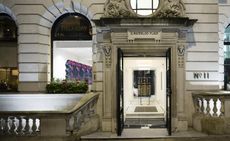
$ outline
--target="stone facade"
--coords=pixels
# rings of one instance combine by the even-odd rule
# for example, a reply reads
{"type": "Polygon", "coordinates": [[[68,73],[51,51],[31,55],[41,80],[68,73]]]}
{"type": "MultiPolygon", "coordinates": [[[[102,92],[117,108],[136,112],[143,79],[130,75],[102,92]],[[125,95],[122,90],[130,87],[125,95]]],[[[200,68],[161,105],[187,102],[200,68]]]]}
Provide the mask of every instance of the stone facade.
{"type": "MultiPolygon", "coordinates": [[[[128,0],[122,0],[122,5],[119,6],[121,9],[118,15],[111,15],[111,12],[104,13],[104,9],[109,9],[109,5],[104,5],[116,0],[80,0],[45,0],[38,0],[34,1],[28,0],[0,0],[0,12],[9,14],[16,22],[18,29],[18,56],[19,78],[19,91],[24,92],[39,92],[45,90],[45,85],[50,81],[51,68],[51,27],[57,18],[66,13],[78,12],[84,15],[91,21],[93,29],[93,83],[92,90],[101,94],[98,103],[98,112],[100,116],[101,122],[100,126],[102,131],[106,131],[115,132],[116,130],[116,76],[115,72],[116,68],[116,48],[120,42],[125,44],[127,36],[121,31],[111,32],[111,28],[100,26],[94,23],[104,17],[119,17],[123,18],[137,16],[130,9],[130,5],[128,0]]],[[[180,6],[180,12],[176,11],[171,17],[177,16],[187,17],[191,19],[198,19],[194,26],[186,29],[186,34],[181,27],[176,40],[177,43],[172,45],[174,49],[174,66],[179,69],[174,69],[173,74],[184,74],[174,80],[174,89],[175,97],[173,97],[173,131],[185,130],[192,125],[192,114],[191,110],[193,108],[191,92],[202,90],[216,90],[223,87],[224,72],[223,43],[224,30],[230,22],[230,15],[229,11],[230,5],[230,0],[198,0],[181,0],[177,1],[180,6]],[[177,60],[181,59],[177,53],[181,54],[185,50],[182,60],[182,67],[176,65],[177,60]],[[205,74],[209,74],[210,78],[199,77],[193,78],[196,73],[205,74]],[[181,6],[181,1],[185,4],[181,6]]],[[[159,10],[158,15],[152,16],[167,17],[159,10]]],[[[167,10],[167,6],[161,9],[167,10]]]]}

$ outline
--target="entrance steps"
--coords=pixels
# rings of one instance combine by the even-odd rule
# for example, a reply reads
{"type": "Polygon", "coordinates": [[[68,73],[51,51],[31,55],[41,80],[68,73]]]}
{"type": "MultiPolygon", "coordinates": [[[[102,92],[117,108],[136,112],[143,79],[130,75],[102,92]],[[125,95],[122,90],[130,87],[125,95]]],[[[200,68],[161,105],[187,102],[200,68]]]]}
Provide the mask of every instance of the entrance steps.
{"type": "Polygon", "coordinates": [[[156,119],[164,119],[164,113],[156,112],[137,112],[133,113],[127,113],[126,115],[126,119],[128,118],[132,119],[130,118],[144,118],[149,119],[147,118],[156,119]]]}
{"type": "Polygon", "coordinates": [[[192,130],[188,131],[180,132],[172,134],[172,136],[168,136],[166,129],[124,129],[124,130],[121,136],[117,136],[115,133],[105,132],[98,132],[85,136],[83,136],[81,137],[81,141],[127,141],[229,141],[230,139],[230,135],[209,135],[198,132],[192,130]]]}
{"type": "Polygon", "coordinates": [[[159,106],[146,106],[138,105],[140,106],[131,107],[128,108],[130,109],[126,112],[125,117],[125,128],[148,128],[146,127],[152,128],[156,128],[156,127],[160,128],[164,128],[166,124],[165,121],[165,115],[163,110],[161,110],[159,106]],[[148,109],[148,107],[149,107],[154,107],[155,109],[155,111],[147,111],[152,109],[148,109]],[[139,107],[139,111],[135,110],[137,108],[135,107],[139,107]],[[142,109],[142,107],[144,108],[146,109],[142,109]],[[144,112],[141,110],[145,110],[144,112]]]}
{"type": "Polygon", "coordinates": [[[154,119],[164,118],[165,114],[164,110],[159,106],[157,105],[137,105],[133,106],[129,106],[128,109],[125,114],[125,118],[147,118],[145,119],[149,118],[154,119]],[[152,108],[150,107],[152,107],[156,109],[156,111],[153,110],[152,112],[150,108],[150,110],[149,112],[147,108],[149,107],[152,108]],[[139,108],[139,111],[136,111],[136,108],[139,108]],[[143,110],[147,110],[145,111],[141,111],[142,109],[143,107],[143,110]]]}

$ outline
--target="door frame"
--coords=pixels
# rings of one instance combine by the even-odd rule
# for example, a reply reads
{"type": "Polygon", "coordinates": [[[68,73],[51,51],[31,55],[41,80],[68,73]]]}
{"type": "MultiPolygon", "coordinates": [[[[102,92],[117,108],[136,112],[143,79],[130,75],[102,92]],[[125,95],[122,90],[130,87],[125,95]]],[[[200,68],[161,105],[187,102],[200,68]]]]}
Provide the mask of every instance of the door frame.
{"type": "MultiPolygon", "coordinates": [[[[117,72],[117,97],[116,95],[117,99],[117,135],[120,136],[121,136],[124,126],[124,110],[121,112],[119,103],[122,102],[123,106],[122,105],[123,109],[124,109],[124,93],[123,89],[121,90],[120,89],[119,85],[120,85],[119,81],[121,81],[118,77],[119,65],[120,67],[119,59],[121,56],[119,55],[119,51],[121,51],[122,53],[122,68],[123,66],[123,57],[133,57],[131,56],[124,56],[123,51],[123,48],[117,48],[117,68],[116,66],[117,72]],[[122,95],[122,99],[123,101],[120,101],[119,94],[120,96],[120,90],[123,94],[122,95]],[[119,120],[122,113],[123,120],[121,124],[121,121],[119,120]]],[[[165,51],[165,56],[154,56],[157,57],[164,57],[167,59],[167,53],[168,49],[170,53],[169,59],[170,77],[169,81],[170,86],[170,90],[168,91],[166,85],[166,100],[165,98],[166,102],[168,99],[169,97],[169,108],[167,108],[167,101],[166,103],[166,126],[168,133],[168,135],[171,135],[172,127],[171,123],[172,115],[172,105],[171,103],[172,99],[172,95],[173,91],[171,90],[172,88],[172,86],[171,86],[173,78],[171,77],[172,75],[172,69],[173,71],[172,64],[173,56],[172,51],[173,53],[173,47],[166,47],[164,53],[165,51]],[[170,95],[167,94],[169,91],[170,95]]],[[[150,48],[148,49],[154,52],[154,49],[152,48],[150,48]]],[[[122,73],[122,86],[123,84],[123,78],[124,80],[123,75],[122,73]]],[[[131,51],[134,49],[127,49],[131,51]]],[[[167,60],[166,61],[166,67],[167,67],[167,60]]],[[[167,79],[167,74],[166,76],[166,81],[167,79]]],[[[166,72],[167,72],[167,68],[166,68],[166,72]]],[[[138,51],[137,53],[134,54],[138,54],[138,51]]],[[[152,57],[154,57],[153,55],[152,57]]],[[[123,70],[123,68],[121,69],[123,70]]],[[[123,71],[121,72],[123,73],[123,71]]]]}

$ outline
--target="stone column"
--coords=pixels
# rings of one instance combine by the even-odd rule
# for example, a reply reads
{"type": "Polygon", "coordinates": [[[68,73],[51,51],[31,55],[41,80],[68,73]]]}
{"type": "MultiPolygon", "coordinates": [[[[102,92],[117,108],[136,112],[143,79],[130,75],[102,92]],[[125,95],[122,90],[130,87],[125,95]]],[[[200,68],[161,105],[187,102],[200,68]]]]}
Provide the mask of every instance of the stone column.
{"type": "MultiPolygon", "coordinates": [[[[102,131],[106,131],[111,132],[113,131],[113,127],[112,120],[114,112],[112,109],[113,109],[114,102],[117,101],[113,98],[114,96],[113,84],[116,83],[113,70],[114,70],[113,61],[113,50],[111,42],[111,33],[109,29],[107,28],[98,28],[97,31],[97,47],[100,48],[101,52],[100,56],[102,57],[102,66],[103,66],[101,75],[102,79],[102,94],[98,103],[99,106],[100,104],[99,111],[100,109],[102,131]]],[[[96,72],[96,78],[97,80],[98,75],[96,72]]],[[[97,52],[96,55],[99,55],[99,52],[97,52]]]]}
{"type": "Polygon", "coordinates": [[[185,60],[186,44],[186,31],[180,31],[178,34],[178,40],[176,46],[176,77],[177,75],[176,87],[177,91],[176,96],[177,106],[176,104],[177,110],[177,129],[181,131],[186,130],[187,130],[188,126],[187,119],[185,115],[185,78],[185,60]]]}
{"type": "Polygon", "coordinates": [[[104,89],[103,106],[103,118],[105,119],[103,122],[103,130],[107,131],[111,131],[112,129],[112,125],[111,121],[113,112],[112,110],[113,102],[114,102],[113,97],[113,83],[117,82],[114,80],[112,68],[112,57],[113,51],[112,46],[110,43],[106,43],[104,44],[103,45],[104,59],[104,63],[105,67],[104,68],[104,82],[107,82],[105,83],[104,84],[104,89]]]}

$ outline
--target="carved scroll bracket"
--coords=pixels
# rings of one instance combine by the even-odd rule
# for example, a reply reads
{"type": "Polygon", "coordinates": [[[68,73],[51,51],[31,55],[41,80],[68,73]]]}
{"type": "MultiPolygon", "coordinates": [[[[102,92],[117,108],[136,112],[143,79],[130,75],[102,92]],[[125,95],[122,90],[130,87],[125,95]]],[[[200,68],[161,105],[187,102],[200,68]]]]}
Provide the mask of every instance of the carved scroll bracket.
{"type": "Polygon", "coordinates": [[[177,64],[178,68],[184,68],[184,60],[185,56],[184,58],[186,49],[186,44],[182,43],[178,43],[177,46],[177,64]]]}
{"type": "Polygon", "coordinates": [[[110,68],[111,66],[112,58],[111,60],[112,49],[112,45],[110,44],[104,44],[103,46],[102,44],[102,48],[105,56],[105,64],[107,68],[110,68]]]}

